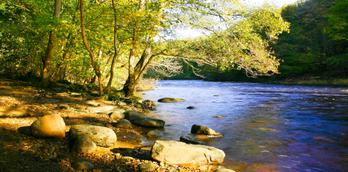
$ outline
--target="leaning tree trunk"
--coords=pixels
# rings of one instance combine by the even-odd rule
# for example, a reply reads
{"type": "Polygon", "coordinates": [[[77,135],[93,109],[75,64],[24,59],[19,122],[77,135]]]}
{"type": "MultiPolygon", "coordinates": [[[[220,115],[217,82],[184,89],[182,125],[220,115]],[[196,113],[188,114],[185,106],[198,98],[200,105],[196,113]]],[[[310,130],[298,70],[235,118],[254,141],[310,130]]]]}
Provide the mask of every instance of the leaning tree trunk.
{"type": "Polygon", "coordinates": [[[99,95],[103,95],[103,91],[102,76],[100,68],[96,61],[95,55],[94,54],[92,50],[88,41],[87,36],[85,30],[85,24],[84,17],[85,19],[84,8],[84,0],[79,0],[80,7],[79,5],[80,11],[81,29],[81,33],[84,45],[86,49],[87,50],[90,57],[90,61],[93,68],[96,76],[97,76],[98,80],[99,91],[99,95]]]}
{"type": "Polygon", "coordinates": [[[129,76],[128,78],[125,84],[124,83],[124,88],[123,90],[125,94],[127,97],[131,97],[135,95],[136,89],[136,85],[138,84],[134,81],[136,81],[134,77],[130,78],[129,76]]]}
{"type": "Polygon", "coordinates": [[[135,84],[136,79],[134,65],[135,57],[134,53],[135,49],[135,46],[132,46],[134,47],[130,50],[130,54],[128,60],[129,67],[128,68],[128,77],[125,84],[124,85],[123,91],[127,97],[131,97],[134,96],[135,92],[135,90],[136,82],[135,84]]]}
{"type": "MultiPolygon", "coordinates": [[[[49,35],[48,45],[47,46],[46,53],[45,57],[42,58],[43,68],[42,66],[41,77],[43,86],[47,87],[50,81],[49,75],[50,63],[53,58],[54,55],[57,42],[56,32],[55,31],[51,31],[49,35]]],[[[55,18],[53,19],[59,19],[60,17],[62,2],[62,0],[55,0],[55,5],[54,3],[55,8],[53,17],[55,18]]]]}
{"type": "Polygon", "coordinates": [[[124,87],[124,91],[128,97],[130,96],[134,96],[136,91],[136,88],[144,73],[147,67],[150,63],[154,55],[152,55],[151,51],[152,51],[151,47],[147,47],[143,52],[140,59],[137,63],[135,67],[132,69],[134,69],[132,75],[129,75],[124,87]]]}

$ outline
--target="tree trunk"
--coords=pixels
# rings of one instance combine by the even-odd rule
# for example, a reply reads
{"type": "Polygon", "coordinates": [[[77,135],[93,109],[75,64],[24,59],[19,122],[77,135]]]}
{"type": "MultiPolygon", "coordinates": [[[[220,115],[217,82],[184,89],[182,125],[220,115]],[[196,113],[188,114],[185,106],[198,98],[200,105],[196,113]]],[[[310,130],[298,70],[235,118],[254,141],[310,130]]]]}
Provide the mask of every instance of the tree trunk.
{"type": "Polygon", "coordinates": [[[92,50],[90,47],[85,30],[84,17],[85,17],[84,10],[84,0],[79,0],[80,7],[80,11],[81,29],[81,33],[84,45],[86,49],[87,50],[90,57],[91,64],[98,79],[99,93],[99,95],[103,95],[103,91],[102,76],[99,65],[97,64],[96,59],[92,50]]]}
{"type": "Polygon", "coordinates": [[[151,61],[154,56],[151,54],[151,50],[153,50],[149,47],[147,47],[143,52],[140,59],[136,65],[133,69],[133,74],[129,76],[125,84],[124,89],[125,95],[129,97],[135,95],[137,85],[142,77],[143,74],[145,70],[151,61]]]}
{"type": "Polygon", "coordinates": [[[113,36],[114,55],[113,55],[111,64],[110,69],[110,75],[109,80],[107,85],[106,90],[108,94],[111,92],[111,88],[114,75],[114,68],[116,59],[118,55],[117,42],[117,29],[118,31],[117,22],[117,13],[116,6],[114,0],[112,0],[112,4],[114,19],[114,31],[113,36]]]}
{"type": "Polygon", "coordinates": [[[135,74],[135,67],[134,63],[135,59],[135,44],[134,42],[131,51],[130,49],[130,54],[128,60],[129,67],[128,68],[128,77],[123,89],[125,93],[126,96],[129,97],[134,96],[135,92],[135,79],[136,81],[135,74]]]}
{"type": "Polygon", "coordinates": [[[142,55],[135,68],[135,73],[137,73],[136,77],[136,81],[137,81],[142,78],[141,77],[147,67],[151,61],[154,56],[152,54],[152,48],[149,46],[144,49],[146,50],[144,50],[142,55]]]}
{"type": "MultiPolygon", "coordinates": [[[[131,47],[129,56],[128,61],[128,77],[123,89],[123,92],[124,90],[126,96],[129,97],[134,96],[136,89],[135,91],[136,85],[136,81],[135,64],[136,56],[135,54],[137,47],[136,43],[137,44],[139,24],[139,20],[136,20],[133,27],[132,40],[132,47],[131,47]]],[[[138,10],[141,11],[145,9],[145,1],[143,0],[139,0],[139,5],[138,10]]]]}
{"type": "MultiPolygon", "coordinates": [[[[49,75],[50,63],[53,58],[54,55],[57,42],[57,40],[56,33],[53,31],[51,31],[49,35],[48,45],[47,46],[46,53],[45,57],[42,58],[43,67],[42,68],[41,75],[42,83],[44,87],[47,87],[50,81],[49,75]]],[[[59,19],[60,17],[62,2],[62,0],[55,0],[55,5],[54,3],[55,8],[53,17],[55,18],[53,19],[59,19]]]]}
{"type": "Polygon", "coordinates": [[[137,86],[136,80],[134,75],[130,75],[132,76],[129,76],[124,86],[124,89],[123,90],[125,94],[127,97],[131,97],[135,95],[136,89],[136,84],[137,86]]]}

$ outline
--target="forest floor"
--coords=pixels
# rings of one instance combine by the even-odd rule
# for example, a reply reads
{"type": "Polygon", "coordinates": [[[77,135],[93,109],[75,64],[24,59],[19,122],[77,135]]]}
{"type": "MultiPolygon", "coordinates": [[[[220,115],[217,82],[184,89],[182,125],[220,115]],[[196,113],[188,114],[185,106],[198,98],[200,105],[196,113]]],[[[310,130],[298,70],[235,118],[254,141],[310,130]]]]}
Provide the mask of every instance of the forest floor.
{"type": "Polygon", "coordinates": [[[0,79],[0,171],[74,171],[85,162],[93,163],[93,171],[147,171],[155,166],[158,171],[193,171],[193,169],[162,164],[150,160],[149,155],[149,146],[146,144],[152,142],[146,138],[147,129],[134,127],[131,129],[123,129],[114,127],[108,113],[114,109],[133,110],[141,110],[124,103],[116,103],[82,93],[77,94],[63,89],[44,89],[37,87],[33,83],[6,79],[0,79]],[[94,153],[86,154],[82,154],[72,153],[69,149],[69,142],[67,137],[63,139],[43,138],[37,138],[32,136],[28,133],[27,129],[38,117],[50,114],[58,114],[62,116],[67,126],[75,124],[89,124],[105,126],[113,129],[117,135],[118,140],[115,146],[110,148],[103,148],[99,147],[94,153]]]}

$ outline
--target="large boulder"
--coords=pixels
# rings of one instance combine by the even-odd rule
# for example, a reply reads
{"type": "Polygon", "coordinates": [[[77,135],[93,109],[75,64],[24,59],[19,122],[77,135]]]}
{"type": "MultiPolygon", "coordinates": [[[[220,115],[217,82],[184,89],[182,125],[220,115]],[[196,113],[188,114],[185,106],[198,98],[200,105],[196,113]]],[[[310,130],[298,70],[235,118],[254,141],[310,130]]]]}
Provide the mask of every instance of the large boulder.
{"type": "Polygon", "coordinates": [[[151,157],[155,160],[166,163],[174,165],[197,165],[216,164],[220,164],[224,162],[225,153],[221,150],[210,146],[200,145],[187,144],[182,142],[175,141],[171,141],[157,140],[153,146],[151,152],[151,157]]]}
{"type": "Polygon", "coordinates": [[[165,103],[173,103],[186,101],[184,99],[180,98],[176,98],[164,97],[166,98],[162,98],[158,100],[158,102],[165,103]]]}
{"type": "Polygon", "coordinates": [[[214,130],[206,126],[200,125],[198,125],[194,124],[191,129],[191,133],[194,134],[199,134],[212,136],[217,137],[221,137],[222,135],[221,133],[217,132],[214,130]]]}
{"type": "Polygon", "coordinates": [[[125,118],[131,122],[132,123],[141,126],[146,127],[159,128],[163,128],[165,124],[166,123],[162,120],[154,118],[147,117],[145,114],[138,112],[133,111],[129,111],[125,113],[125,118]]]}
{"type": "Polygon", "coordinates": [[[33,123],[32,124],[30,128],[33,135],[37,137],[45,137],[64,138],[65,136],[66,126],[64,121],[62,117],[61,116],[57,114],[52,114],[54,115],[48,115],[41,117],[38,119],[33,123]]]}
{"type": "Polygon", "coordinates": [[[70,133],[70,135],[72,139],[76,139],[80,137],[89,137],[96,145],[104,147],[109,147],[114,145],[117,140],[117,137],[115,133],[112,129],[105,127],[100,126],[88,125],[82,124],[84,125],[75,125],[71,126],[70,133]]]}

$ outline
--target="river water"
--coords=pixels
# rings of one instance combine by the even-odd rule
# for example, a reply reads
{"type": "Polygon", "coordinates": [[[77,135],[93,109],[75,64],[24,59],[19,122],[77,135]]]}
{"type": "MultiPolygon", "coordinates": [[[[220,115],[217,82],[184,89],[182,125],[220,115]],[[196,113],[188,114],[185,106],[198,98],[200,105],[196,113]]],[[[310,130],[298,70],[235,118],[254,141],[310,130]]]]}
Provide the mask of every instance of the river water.
{"type": "Polygon", "coordinates": [[[348,88],[313,87],[305,86],[291,86],[264,84],[193,81],[187,80],[181,81],[158,81],[156,89],[145,93],[145,99],[156,100],[165,97],[185,98],[186,102],[174,103],[159,103],[156,112],[166,123],[162,139],[173,139],[178,140],[180,136],[189,134],[192,124],[206,125],[223,134],[223,138],[208,139],[207,144],[221,149],[226,153],[224,166],[243,171],[318,171],[333,172],[348,171],[348,88]],[[195,106],[192,110],[186,109],[187,106],[195,106]],[[225,118],[214,118],[215,115],[221,115],[225,118]]]}

